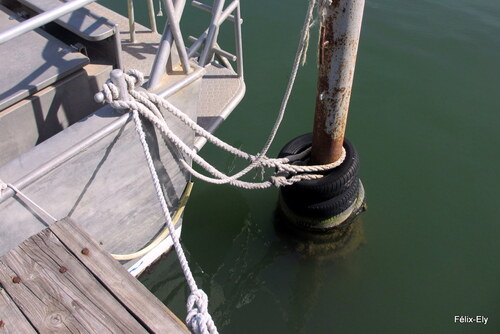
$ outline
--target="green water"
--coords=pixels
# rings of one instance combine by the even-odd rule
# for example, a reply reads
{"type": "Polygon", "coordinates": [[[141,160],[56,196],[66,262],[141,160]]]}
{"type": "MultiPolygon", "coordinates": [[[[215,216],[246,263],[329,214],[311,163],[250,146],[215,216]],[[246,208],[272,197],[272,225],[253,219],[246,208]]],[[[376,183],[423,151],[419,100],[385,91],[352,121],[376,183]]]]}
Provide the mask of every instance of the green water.
{"type": "MultiPolygon", "coordinates": [[[[292,243],[277,232],[274,226],[277,190],[247,191],[196,182],[184,219],[183,242],[198,283],[209,295],[211,312],[221,333],[500,333],[500,237],[498,201],[499,178],[500,74],[500,0],[367,0],[347,133],[361,155],[361,177],[367,192],[368,210],[357,223],[360,247],[354,251],[316,255],[310,246],[292,243]],[[454,323],[454,316],[488,316],[488,325],[454,323]]],[[[305,0],[256,0],[242,2],[247,93],[244,100],[217,134],[225,140],[250,152],[257,152],[264,142],[271,127],[287,82],[307,4],[305,0]]],[[[272,156],[292,137],[311,131],[316,85],[315,46],[312,42],[308,64],[302,69],[282,128],[271,151],[272,156]]],[[[187,290],[174,254],[170,254],[140,280],[180,317],[184,319],[187,290]]],[[[224,171],[235,171],[243,165],[208,145],[201,154],[224,171]]],[[[184,30],[198,35],[208,16],[189,9],[183,23],[184,30]],[[186,22],[191,14],[196,15],[192,21],[186,22]]],[[[231,36],[231,26],[227,26],[222,38],[231,36]]],[[[316,31],[311,40],[318,40],[316,31]]]]}

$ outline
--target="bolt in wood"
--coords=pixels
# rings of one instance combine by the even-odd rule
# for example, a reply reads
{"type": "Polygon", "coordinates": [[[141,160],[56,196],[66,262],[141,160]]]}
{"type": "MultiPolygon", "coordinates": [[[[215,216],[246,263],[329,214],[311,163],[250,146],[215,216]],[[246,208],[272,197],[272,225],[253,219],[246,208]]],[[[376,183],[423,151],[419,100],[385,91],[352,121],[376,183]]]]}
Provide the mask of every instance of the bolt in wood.
{"type": "Polygon", "coordinates": [[[19,284],[21,282],[21,278],[19,276],[15,276],[14,278],[13,276],[12,282],[16,284],[19,284]]]}
{"type": "Polygon", "coordinates": [[[89,255],[90,252],[88,248],[83,248],[81,252],[83,255],[89,255]]]}

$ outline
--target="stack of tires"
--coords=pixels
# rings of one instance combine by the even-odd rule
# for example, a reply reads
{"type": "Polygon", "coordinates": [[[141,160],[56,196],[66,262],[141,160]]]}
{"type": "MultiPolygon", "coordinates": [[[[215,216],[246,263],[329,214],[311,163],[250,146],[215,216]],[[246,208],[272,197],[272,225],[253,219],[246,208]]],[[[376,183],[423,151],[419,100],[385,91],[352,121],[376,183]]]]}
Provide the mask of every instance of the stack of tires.
{"type": "MultiPolygon", "coordinates": [[[[281,188],[281,200],[285,207],[284,213],[289,216],[290,212],[294,216],[295,220],[303,220],[309,222],[317,222],[318,227],[321,227],[321,223],[340,215],[353,207],[359,196],[361,185],[358,175],[359,165],[359,157],[357,152],[353,145],[346,139],[343,144],[346,151],[346,157],[343,163],[339,166],[331,170],[322,173],[324,176],[322,178],[313,180],[306,180],[287,186],[281,188]]],[[[299,153],[312,146],[312,134],[308,133],[300,136],[292,140],[283,147],[278,156],[283,157],[299,153]]],[[[301,164],[308,164],[308,161],[302,161],[301,164]]]]}

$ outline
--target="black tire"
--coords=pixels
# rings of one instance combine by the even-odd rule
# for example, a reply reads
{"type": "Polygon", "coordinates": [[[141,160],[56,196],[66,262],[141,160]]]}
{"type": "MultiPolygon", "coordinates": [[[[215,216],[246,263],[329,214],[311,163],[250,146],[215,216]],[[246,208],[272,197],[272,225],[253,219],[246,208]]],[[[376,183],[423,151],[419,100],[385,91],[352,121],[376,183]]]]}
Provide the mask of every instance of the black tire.
{"type": "Polygon", "coordinates": [[[333,217],[347,210],[357,199],[359,190],[359,179],[356,177],[349,187],[342,193],[332,198],[319,202],[312,202],[308,199],[301,199],[297,196],[289,198],[282,192],[283,199],[290,210],[300,216],[321,220],[333,217]]]}
{"type": "MultiPolygon", "coordinates": [[[[346,157],[343,163],[336,168],[320,174],[324,174],[324,178],[313,180],[306,180],[281,188],[282,193],[285,197],[290,198],[297,196],[301,199],[308,199],[313,202],[317,202],[326,201],[345,192],[357,179],[357,175],[359,168],[359,156],[354,146],[346,138],[344,141],[344,147],[346,151],[346,157]]],[[[312,133],[308,133],[300,136],[287,143],[280,152],[278,156],[279,158],[299,153],[310,147],[312,143],[312,133]]]]}

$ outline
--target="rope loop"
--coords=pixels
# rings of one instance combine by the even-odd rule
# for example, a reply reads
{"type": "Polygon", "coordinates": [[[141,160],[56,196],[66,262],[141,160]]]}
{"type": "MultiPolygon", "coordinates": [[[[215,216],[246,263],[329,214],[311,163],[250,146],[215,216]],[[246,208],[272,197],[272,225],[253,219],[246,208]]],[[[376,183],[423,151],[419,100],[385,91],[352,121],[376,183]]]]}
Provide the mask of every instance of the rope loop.
{"type": "Polygon", "coordinates": [[[136,69],[131,69],[126,72],[127,75],[132,77],[135,79],[135,83],[134,84],[135,88],[141,87],[144,83],[144,74],[138,70],[136,69]]]}
{"type": "Polygon", "coordinates": [[[169,140],[177,147],[183,156],[192,160],[203,168],[215,178],[208,177],[195,172],[191,168],[187,168],[192,175],[205,181],[217,184],[229,184],[246,189],[263,189],[273,186],[278,187],[287,186],[302,180],[316,179],[323,176],[316,174],[311,174],[330,170],[338,166],[344,161],[346,154],[345,149],[338,161],[325,165],[306,165],[305,162],[310,153],[310,149],[300,153],[282,158],[270,158],[263,154],[255,155],[249,154],[221,140],[201,127],[184,113],[164,99],[155,94],[142,90],[135,89],[142,85],[144,78],[143,74],[136,70],[129,70],[124,76],[128,91],[120,94],[119,88],[109,80],[103,85],[103,93],[106,100],[114,109],[136,111],[143,117],[148,120],[169,140]],[[189,147],[174,133],[169,128],[163,115],[160,110],[165,110],[171,113],[188,126],[198,135],[203,137],[220,148],[236,156],[249,161],[250,165],[241,171],[231,176],[226,175],[200,157],[195,150],[189,147]],[[268,182],[251,182],[241,181],[240,178],[246,174],[248,170],[261,170],[265,168],[269,169],[273,168],[277,170],[274,175],[270,176],[268,182]],[[128,100],[122,100],[119,96],[129,96],[128,100]]]}
{"type": "Polygon", "coordinates": [[[187,301],[187,307],[188,313],[186,319],[187,325],[191,328],[194,333],[199,334],[213,334],[218,333],[217,329],[214,323],[212,318],[208,312],[208,298],[204,291],[200,289],[197,289],[190,294],[187,301]]]}
{"type": "Polygon", "coordinates": [[[119,99],[119,89],[114,85],[110,79],[108,79],[103,85],[103,89],[102,93],[104,94],[104,101],[110,104],[114,101],[119,99]]]}
{"type": "MultiPolygon", "coordinates": [[[[345,149],[339,160],[331,164],[315,166],[306,166],[303,162],[309,151],[282,158],[270,159],[266,155],[276,135],[284,116],[288,101],[292,91],[301,60],[305,61],[309,36],[309,30],[313,23],[313,10],[316,6],[316,0],[309,0],[309,4],[292,70],[285,94],[282,101],[279,112],[270,134],[261,151],[257,154],[253,155],[243,151],[219,139],[199,125],[183,112],[161,97],[144,90],[137,90],[144,84],[144,75],[136,70],[130,70],[123,75],[126,83],[126,89],[120,82],[120,87],[128,91],[121,91],[110,79],[103,86],[102,96],[96,94],[96,101],[105,101],[114,108],[120,110],[128,110],[132,115],[153,181],[166,221],[167,226],[171,231],[175,230],[160,182],[151,155],[142,126],[141,117],[148,120],[180,153],[180,163],[194,176],[211,183],[220,184],[229,184],[246,189],[264,189],[273,186],[279,187],[291,185],[296,182],[321,178],[323,175],[310,173],[330,170],[341,164],[345,158],[345,149]],[[196,150],[185,143],[169,128],[161,110],[166,110],[194,131],[194,133],[220,148],[238,157],[250,161],[249,165],[237,173],[229,176],[223,173],[210,164],[197,154],[196,150]],[[266,182],[247,182],[240,179],[245,175],[256,168],[274,168],[278,170],[266,182]],[[209,173],[212,177],[200,173],[187,163],[188,159],[199,165],[209,173]]],[[[188,313],[185,321],[195,334],[214,334],[218,332],[213,320],[208,311],[208,297],[197,285],[189,268],[187,260],[177,235],[172,233],[173,244],[191,293],[187,301],[187,307],[188,313]]]]}

